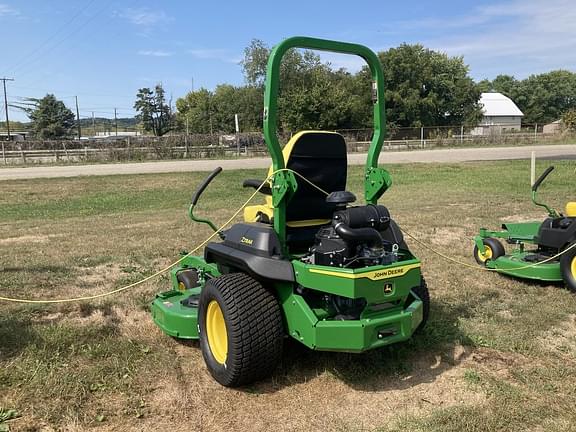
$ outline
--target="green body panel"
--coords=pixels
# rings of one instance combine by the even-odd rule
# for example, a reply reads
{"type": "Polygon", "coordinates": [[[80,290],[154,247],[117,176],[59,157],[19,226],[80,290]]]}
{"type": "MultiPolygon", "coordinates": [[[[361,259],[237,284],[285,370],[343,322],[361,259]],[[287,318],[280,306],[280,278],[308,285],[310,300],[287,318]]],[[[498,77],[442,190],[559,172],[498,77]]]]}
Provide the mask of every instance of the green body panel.
{"type": "Polygon", "coordinates": [[[345,269],[334,267],[319,266],[306,264],[299,261],[293,261],[297,284],[304,287],[327,293],[355,299],[364,297],[369,305],[374,304],[393,301],[406,298],[411,288],[420,284],[420,262],[416,258],[406,261],[401,261],[389,266],[375,266],[358,269],[345,269]],[[361,275],[375,275],[380,279],[372,280],[361,275]],[[386,293],[383,287],[388,284],[386,293]]]}
{"type": "Polygon", "coordinates": [[[328,312],[320,308],[316,309],[311,308],[303,297],[295,292],[289,283],[277,288],[284,314],[287,333],[292,337],[312,349],[330,351],[361,352],[409,339],[424,317],[422,302],[417,298],[407,307],[403,307],[412,287],[419,286],[421,277],[419,260],[414,259],[388,266],[377,266],[354,270],[331,267],[308,265],[295,261],[293,263],[298,284],[309,289],[351,298],[364,298],[368,302],[359,320],[332,320],[327,317],[328,312]],[[410,266],[414,266],[400,275],[374,281],[367,278],[350,278],[311,272],[317,270],[348,275],[357,275],[384,272],[410,266]],[[390,293],[383,291],[386,283],[393,287],[390,293]],[[378,334],[383,331],[387,333],[384,337],[378,334]]]}
{"type": "Polygon", "coordinates": [[[311,311],[302,297],[294,294],[281,304],[286,318],[286,329],[288,334],[311,349],[329,351],[361,352],[402,341],[408,340],[421,322],[423,315],[422,303],[419,299],[411,303],[409,307],[405,309],[401,307],[377,314],[370,318],[362,318],[358,320],[334,320],[320,319],[311,311]],[[379,332],[384,331],[390,335],[383,337],[379,337],[379,332]]]}
{"type": "Polygon", "coordinates": [[[371,167],[367,167],[365,177],[365,198],[367,203],[376,204],[379,197],[381,197],[384,192],[392,186],[392,180],[390,174],[384,168],[371,167]]]}
{"type": "Polygon", "coordinates": [[[542,222],[535,221],[537,222],[510,223],[507,223],[504,225],[509,235],[507,236],[512,240],[522,240],[528,242],[534,242],[539,230],[540,226],[542,222]]]}
{"type": "Polygon", "coordinates": [[[553,261],[526,268],[525,267],[533,264],[522,259],[530,252],[524,252],[516,251],[511,254],[503,256],[495,260],[489,260],[485,266],[496,269],[501,273],[517,277],[546,281],[563,281],[559,261],[553,261]]]}
{"type": "Polygon", "coordinates": [[[197,325],[198,319],[198,309],[182,306],[181,301],[194,294],[199,294],[201,290],[199,287],[194,289],[183,291],[173,290],[157,294],[152,304],[151,308],[153,320],[163,332],[173,337],[184,339],[198,339],[198,329],[197,325]]]}
{"type": "Polygon", "coordinates": [[[405,311],[396,311],[373,318],[367,318],[355,321],[319,321],[316,326],[316,337],[314,349],[319,350],[354,352],[361,352],[403,341],[408,340],[422,320],[422,301],[414,301],[405,311]],[[390,335],[383,337],[378,335],[384,332],[390,335]]]}

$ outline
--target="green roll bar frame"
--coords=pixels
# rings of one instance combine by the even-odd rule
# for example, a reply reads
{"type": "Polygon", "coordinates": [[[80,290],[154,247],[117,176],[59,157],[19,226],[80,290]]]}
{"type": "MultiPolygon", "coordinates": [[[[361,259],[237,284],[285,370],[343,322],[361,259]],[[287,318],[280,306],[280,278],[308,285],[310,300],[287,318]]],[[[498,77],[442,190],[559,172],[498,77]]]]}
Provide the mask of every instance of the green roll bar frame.
{"type": "MultiPolygon", "coordinates": [[[[285,168],[282,152],[277,135],[278,98],[281,60],[287,51],[294,48],[300,48],[357,55],[363,58],[369,66],[372,82],[372,90],[374,131],[365,166],[365,199],[368,204],[376,204],[378,199],[391,185],[391,177],[387,171],[378,167],[378,159],[386,132],[384,92],[384,79],[380,62],[376,54],[368,48],[362,45],[329,40],[297,36],[285,40],[274,47],[268,60],[265,87],[263,122],[264,137],[272,159],[272,167],[274,172],[285,168]]],[[[276,173],[272,181],[272,197],[274,208],[274,228],[285,251],[286,225],[286,205],[297,186],[295,177],[291,172],[281,171],[276,173]]]]}

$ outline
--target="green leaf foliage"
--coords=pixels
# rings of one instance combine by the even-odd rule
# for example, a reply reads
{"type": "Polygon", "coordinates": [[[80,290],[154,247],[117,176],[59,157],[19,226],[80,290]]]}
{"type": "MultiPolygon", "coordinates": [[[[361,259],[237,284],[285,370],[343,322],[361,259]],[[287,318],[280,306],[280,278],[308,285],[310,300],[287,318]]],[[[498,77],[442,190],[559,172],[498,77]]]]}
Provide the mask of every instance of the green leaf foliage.
{"type": "Polygon", "coordinates": [[[165,96],[165,92],[162,86],[158,83],[152,91],[150,88],[142,88],[138,90],[134,107],[138,113],[137,118],[142,124],[145,130],[151,132],[156,136],[160,136],[164,135],[171,130],[172,122],[172,115],[170,105],[166,103],[165,96]]]}
{"type": "Polygon", "coordinates": [[[75,116],[71,110],[67,108],[63,102],[59,100],[52,94],[48,94],[41,99],[33,98],[27,98],[23,105],[19,107],[26,113],[31,122],[31,130],[37,138],[44,139],[55,139],[66,138],[70,136],[76,123],[75,116]]]}
{"type": "Polygon", "coordinates": [[[443,53],[436,52],[419,45],[402,44],[398,47],[379,53],[384,72],[386,92],[386,112],[388,121],[402,127],[437,126],[467,124],[476,124],[481,117],[481,108],[479,104],[480,90],[468,74],[468,66],[464,64],[462,57],[450,57],[443,53]]]}
{"type": "MultiPolygon", "coordinates": [[[[447,125],[476,122],[482,116],[478,102],[480,91],[468,75],[468,69],[461,57],[451,57],[426,49],[419,45],[403,45],[380,54],[386,78],[387,123],[398,126],[447,125]]],[[[289,50],[284,57],[280,68],[279,115],[279,129],[284,132],[294,132],[304,129],[343,129],[368,128],[373,125],[370,78],[366,69],[354,74],[341,69],[335,71],[329,63],[323,63],[317,54],[308,50],[289,50]]],[[[236,87],[225,85],[218,86],[213,92],[203,89],[190,93],[176,102],[180,123],[187,122],[189,132],[202,133],[213,131],[234,132],[233,114],[239,114],[242,131],[260,130],[262,122],[262,103],[267,62],[271,49],[261,40],[253,40],[244,52],[244,58],[241,64],[246,82],[246,86],[236,87]]]]}

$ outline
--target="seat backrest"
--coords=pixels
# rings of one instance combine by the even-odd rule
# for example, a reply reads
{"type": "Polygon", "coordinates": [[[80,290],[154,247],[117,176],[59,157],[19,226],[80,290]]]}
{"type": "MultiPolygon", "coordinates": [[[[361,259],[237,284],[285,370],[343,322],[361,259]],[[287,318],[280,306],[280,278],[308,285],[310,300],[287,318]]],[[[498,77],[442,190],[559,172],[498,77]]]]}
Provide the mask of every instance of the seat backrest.
{"type": "MultiPolygon", "coordinates": [[[[286,167],[300,174],[314,184],[328,193],[346,190],[347,172],[347,157],[346,144],[343,136],[335,132],[313,131],[303,131],[293,136],[284,148],[283,153],[286,167]]],[[[335,208],[333,204],[326,203],[326,195],[303,180],[299,176],[295,176],[299,187],[288,203],[286,217],[287,222],[331,219],[335,208]]]]}

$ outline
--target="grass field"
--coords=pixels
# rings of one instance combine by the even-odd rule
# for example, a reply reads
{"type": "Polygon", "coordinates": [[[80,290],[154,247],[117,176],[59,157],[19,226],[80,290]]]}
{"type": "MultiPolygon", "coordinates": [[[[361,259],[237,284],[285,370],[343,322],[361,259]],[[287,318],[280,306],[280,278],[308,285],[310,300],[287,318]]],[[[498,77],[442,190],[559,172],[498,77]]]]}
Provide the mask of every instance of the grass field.
{"type": "MultiPolygon", "coordinates": [[[[559,286],[529,283],[448,263],[407,240],[420,259],[432,294],[431,320],[425,330],[409,342],[361,355],[310,352],[287,340],[282,366],[268,380],[240,390],[223,389],[208,376],[197,343],[182,343],[161,334],[149,317],[148,304],[155,292],[169,287],[165,276],[124,294],[93,302],[35,306],[0,303],[0,425],[16,431],[84,430],[121,431],[163,430],[178,431],[202,430],[471,431],[564,431],[576,429],[576,297],[559,286]],[[1,423],[13,408],[21,417],[1,423]]],[[[206,237],[210,230],[186,220],[186,210],[192,190],[205,173],[100,177],[2,182],[0,201],[0,295],[30,298],[63,298],[107,291],[151,274],[206,237]]],[[[529,202],[529,162],[508,162],[390,166],[395,184],[382,201],[405,230],[443,252],[472,264],[472,237],[481,225],[495,229],[504,221],[543,219],[544,213],[529,202]]],[[[250,194],[241,188],[241,179],[262,177],[265,171],[229,171],[220,175],[202,197],[200,206],[218,222],[224,222],[250,194]]],[[[541,188],[541,197],[559,208],[574,195],[575,162],[557,162],[557,170],[541,188]]],[[[358,166],[350,169],[348,189],[360,194],[362,173],[358,166]]]]}

